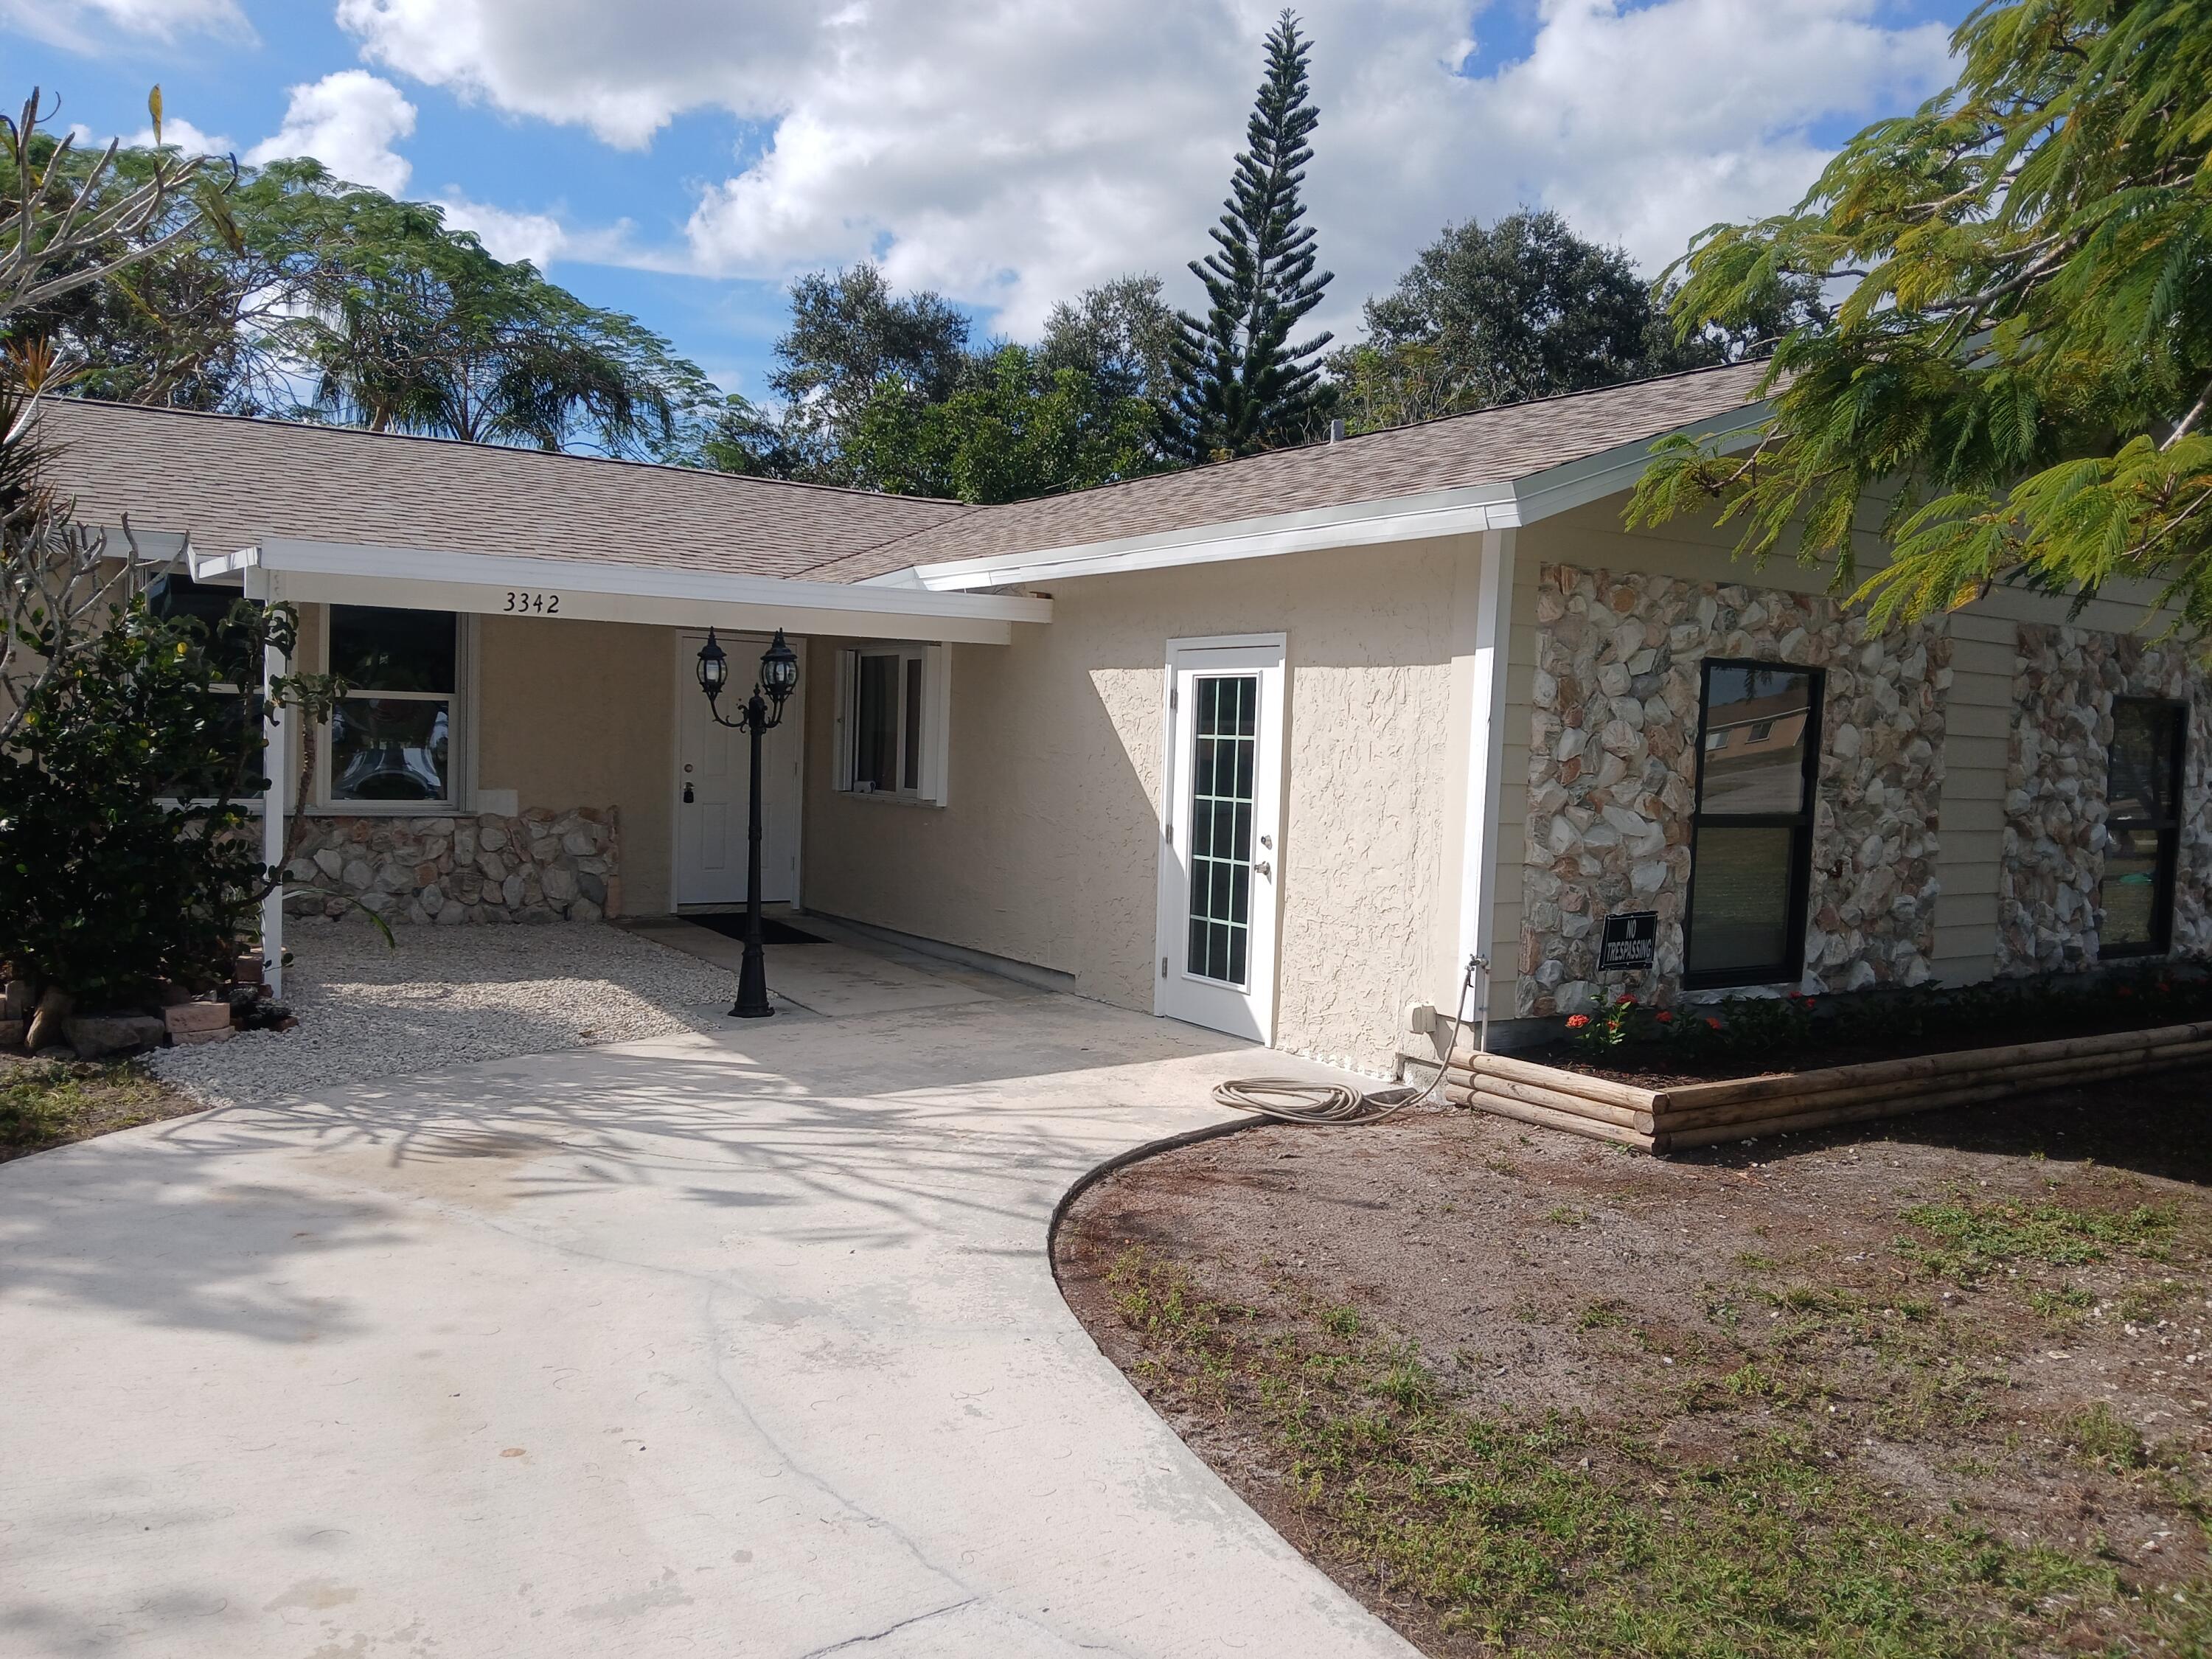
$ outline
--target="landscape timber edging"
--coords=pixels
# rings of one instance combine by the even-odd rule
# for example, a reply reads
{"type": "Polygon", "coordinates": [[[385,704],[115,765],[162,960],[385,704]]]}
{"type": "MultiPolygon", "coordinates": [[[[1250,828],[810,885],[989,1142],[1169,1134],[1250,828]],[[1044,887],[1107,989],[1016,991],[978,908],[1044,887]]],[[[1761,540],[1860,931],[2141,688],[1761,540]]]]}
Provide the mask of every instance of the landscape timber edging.
{"type": "Polygon", "coordinates": [[[1801,1072],[1647,1088],[1503,1055],[1456,1048],[1449,1059],[1444,1094],[1454,1103],[1658,1152],[2003,1098],[2086,1077],[2111,1078],[2162,1070],[2212,1055],[2212,1019],[2182,1025],[1935,1054],[1801,1072]]]}

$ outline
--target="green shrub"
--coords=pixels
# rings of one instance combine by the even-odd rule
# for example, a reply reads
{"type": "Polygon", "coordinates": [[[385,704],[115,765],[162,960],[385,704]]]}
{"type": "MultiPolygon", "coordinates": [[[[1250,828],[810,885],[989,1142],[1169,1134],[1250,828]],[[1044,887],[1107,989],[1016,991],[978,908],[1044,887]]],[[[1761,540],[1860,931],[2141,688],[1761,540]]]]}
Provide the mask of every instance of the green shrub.
{"type": "MultiPolygon", "coordinates": [[[[264,646],[290,652],[297,620],[287,606],[264,611],[241,601],[218,628],[155,617],[139,595],[55,659],[54,670],[27,695],[12,740],[0,752],[0,960],[35,984],[67,992],[80,1006],[125,1006],[143,1000],[159,978],[198,990],[221,982],[238,939],[252,935],[273,873],[262,860],[262,835],[248,805],[263,790],[267,712],[258,682],[264,646]]],[[[278,699],[319,705],[333,683],[293,677],[278,681],[278,699]]]]}

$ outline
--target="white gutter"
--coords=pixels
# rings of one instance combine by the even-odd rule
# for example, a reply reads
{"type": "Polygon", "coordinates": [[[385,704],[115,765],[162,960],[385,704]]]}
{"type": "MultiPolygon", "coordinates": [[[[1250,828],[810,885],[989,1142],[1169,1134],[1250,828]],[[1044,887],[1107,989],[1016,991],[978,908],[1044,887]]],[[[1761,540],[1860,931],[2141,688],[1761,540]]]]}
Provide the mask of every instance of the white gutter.
{"type": "MultiPolygon", "coordinates": [[[[1628,489],[1648,465],[1655,438],[1638,441],[1509,482],[1461,488],[1030,552],[922,565],[858,584],[864,587],[903,588],[916,581],[932,592],[963,592],[1047,582],[1071,577],[1155,569],[1516,528],[1628,489]]],[[[1755,440],[1767,406],[1759,403],[1685,425],[1665,435],[1720,438],[1723,450],[1745,447],[1755,440]]]]}

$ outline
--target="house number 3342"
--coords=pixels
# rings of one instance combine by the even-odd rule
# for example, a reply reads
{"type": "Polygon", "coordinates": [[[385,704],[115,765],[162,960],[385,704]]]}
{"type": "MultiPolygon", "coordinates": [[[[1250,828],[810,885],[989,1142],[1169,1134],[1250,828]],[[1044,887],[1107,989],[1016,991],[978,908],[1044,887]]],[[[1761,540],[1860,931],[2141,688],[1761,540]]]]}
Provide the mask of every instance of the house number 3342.
{"type": "Polygon", "coordinates": [[[540,592],[507,591],[505,610],[507,613],[559,614],[561,608],[561,595],[540,592]]]}

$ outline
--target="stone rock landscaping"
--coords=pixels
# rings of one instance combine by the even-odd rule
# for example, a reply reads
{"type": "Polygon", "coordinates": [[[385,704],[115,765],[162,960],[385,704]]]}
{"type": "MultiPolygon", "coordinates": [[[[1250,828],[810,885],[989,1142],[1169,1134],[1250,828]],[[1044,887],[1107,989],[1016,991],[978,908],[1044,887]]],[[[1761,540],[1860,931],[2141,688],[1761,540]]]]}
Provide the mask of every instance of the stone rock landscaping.
{"type": "Polygon", "coordinates": [[[391,944],[362,915],[304,919],[291,924],[285,1000],[300,1021],[295,1030],[244,1032],[216,1048],[165,1047],[147,1060],[152,1073],[210,1105],[275,1100],[391,1076],[422,1073],[466,1063],[701,1030],[726,1031],[733,976],[710,963],[605,924],[510,927],[395,927],[391,944]]]}

